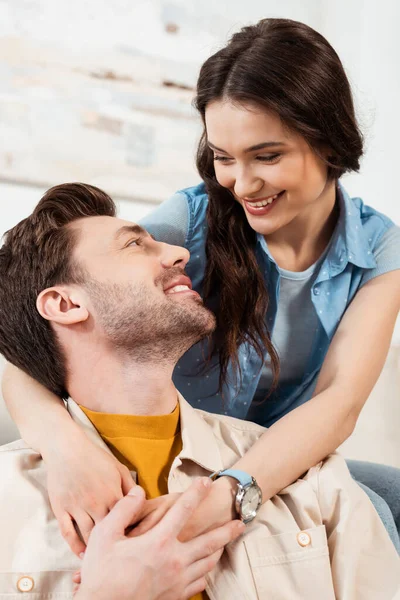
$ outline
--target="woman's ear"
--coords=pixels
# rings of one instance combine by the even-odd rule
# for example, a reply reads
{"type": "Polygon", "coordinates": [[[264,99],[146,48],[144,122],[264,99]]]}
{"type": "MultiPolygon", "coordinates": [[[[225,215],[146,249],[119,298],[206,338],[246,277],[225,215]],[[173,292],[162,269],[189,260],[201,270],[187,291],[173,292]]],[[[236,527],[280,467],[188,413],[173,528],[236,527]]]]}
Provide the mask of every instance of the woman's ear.
{"type": "Polygon", "coordinates": [[[84,303],[84,297],[80,298],[80,294],[77,290],[69,288],[65,286],[55,286],[44,290],[39,295],[36,304],[39,314],[45,319],[63,325],[71,325],[86,321],[89,317],[89,313],[84,303]]]}

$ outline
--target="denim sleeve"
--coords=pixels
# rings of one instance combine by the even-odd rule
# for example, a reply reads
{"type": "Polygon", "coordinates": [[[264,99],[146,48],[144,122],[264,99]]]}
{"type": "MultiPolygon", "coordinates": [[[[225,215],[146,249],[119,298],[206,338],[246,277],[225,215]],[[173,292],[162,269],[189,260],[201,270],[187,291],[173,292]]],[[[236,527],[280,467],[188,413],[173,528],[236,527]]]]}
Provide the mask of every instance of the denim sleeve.
{"type": "Polygon", "coordinates": [[[400,269],[400,227],[396,226],[393,226],[385,231],[374,250],[374,257],[377,264],[375,268],[366,270],[361,280],[360,287],[361,287],[371,280],[378,276],[394,270],[400,269]]]}
{"type": "Polygon", "coordinates": [[[162,203],[153,211],[142,219],[139,224],[143,227],[159,241],[178,246],[184,246],[187,235],[189,218],[188,210],[188,203],[186,197],[183,193],[176,193],[170,198],[162,203]]]}

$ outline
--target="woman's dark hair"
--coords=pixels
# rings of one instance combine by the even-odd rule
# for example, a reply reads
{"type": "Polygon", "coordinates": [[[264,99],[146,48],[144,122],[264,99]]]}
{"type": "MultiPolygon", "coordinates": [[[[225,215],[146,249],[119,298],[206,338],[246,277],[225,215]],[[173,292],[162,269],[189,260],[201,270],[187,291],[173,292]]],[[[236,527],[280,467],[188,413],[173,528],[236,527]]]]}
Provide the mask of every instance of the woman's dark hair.
{"type": "Polygon", "coordinates": [[[262,359],[268,353],[274,376],[273,389],[278,382],[279,360],[266,325],[268,294],[255,254],[256,234],[249,225],[243,210],[229,190],[221,186],[216,180],[212,150],[208,147],[205,114],[208,103],[218,100],[255,104],[275,113],[288,128],[302,136],[320,157],[322,148],[329,148],[329,159],[325,159],[328,178],[337,180],[346,171],[358,171],[363,149],[363,140],[356,121],[350,86],[338,55],[324,37],[303,23],[285,19],[264,19],[255,25],[245,27],[235,34],[224,48],[213,55],[203,64],[198,78],[195,105],[202,117],[204,129],[197,151],[197,169],[205,183],[209,198],[207,213],[208,231],[206,246],[207,262],[204,285],[205,301],[218,297],[216,312],[217,328],[214,340],[214,352],[218,352],[220,365],[220,388],[226,379],[229,362],[240,376],[238,346],[247,340],[262,359]]]}

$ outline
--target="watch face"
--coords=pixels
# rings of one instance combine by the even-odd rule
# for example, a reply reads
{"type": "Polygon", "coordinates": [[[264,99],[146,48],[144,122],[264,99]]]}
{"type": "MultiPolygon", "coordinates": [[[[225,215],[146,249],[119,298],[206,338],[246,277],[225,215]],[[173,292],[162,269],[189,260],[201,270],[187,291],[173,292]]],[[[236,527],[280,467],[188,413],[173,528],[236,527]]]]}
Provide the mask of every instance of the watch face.
{"type": "Polygon", "coordinates": [[[243,498],[241,505],[241,510],[242,514],[245,519],[249,518],[255,515],[257,509],[261,499],[261,494],[259,488],[255,486],[250,486],[246,491],[243,498]]]}

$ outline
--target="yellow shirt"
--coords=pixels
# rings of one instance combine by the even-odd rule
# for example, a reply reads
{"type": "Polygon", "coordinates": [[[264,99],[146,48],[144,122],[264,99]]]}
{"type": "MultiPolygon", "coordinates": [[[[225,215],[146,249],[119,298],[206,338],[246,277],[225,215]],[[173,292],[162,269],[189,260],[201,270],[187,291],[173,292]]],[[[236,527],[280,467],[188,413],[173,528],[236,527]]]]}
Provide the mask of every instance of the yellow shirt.
{"type": "MultiPolygon", "coordinates": [[[[180,428],[180,417],[179,402],[171,414],[156,416],[140,416],[102,413],[92,411],[82,406],[80,407],[90,420],[118,460],[132,470],[136,471],[138,479],[137,483],[143,487],[149,500],[168,493],[168,477],[173,460],[180,452],[182,448],[182,442],[180,428]]],[[[206,593],[197,595],[191,600],[206,600],[206,593]]]]}

